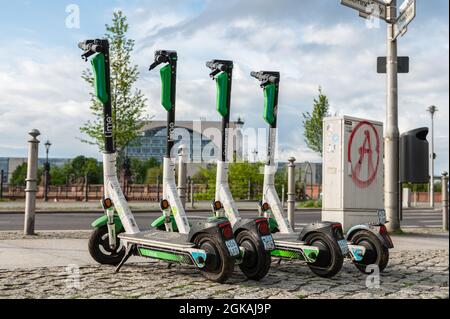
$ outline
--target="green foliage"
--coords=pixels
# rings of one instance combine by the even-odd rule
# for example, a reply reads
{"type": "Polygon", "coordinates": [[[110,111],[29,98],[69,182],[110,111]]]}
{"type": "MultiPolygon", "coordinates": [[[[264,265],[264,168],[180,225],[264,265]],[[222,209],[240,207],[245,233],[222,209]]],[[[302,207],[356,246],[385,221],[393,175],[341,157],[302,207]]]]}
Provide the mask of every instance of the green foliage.
{"type": "MultiPolygon", "coordinates": [[[[14,187],[19,186],[26,186],[27,170],[27,163],[23,163],[16,168],[11,177],[9,184],[14,187]]],[[[38,167],[37,174],[37,182],[38,186],[41,182],[43,173],[44,172],[43,167],[38,167]]]]}
{"type": "Polygon", "coordinates": [[[322,206],[322,201],[320,200],[308,200],[304,202],[300,202],[298,205],[299,208],[321,208],[322,206]]]}
{"type": "Polygon", "coordinates": [[[319,86],[319,94],[317,99],[314,99],[314,102],[312,114],[309,112],[303,113],[303,120],[305,141],[308,147],[315,152],[319,153],[322,157],[323,151],[323,118],[329,116],[329,105],[328,98],[323,93],[322,89],[319,86]]]}
{"type": "MultiPolygon", "coordinates": [[[[114,126],[113,133],[116,149],[121,150],[131,141],[137,138],[139,131],[143,126],[146,119],[145,115],[146,99],[141,91],[133,88],[139,77],[138,66],[131,64],[131,55],[135,44],[134,40],[128,39],[126,35],[129,28],[126,17],[120,10],[114,13],[112,25],[106,25],[106,32],[105,36],[110,42],[111,80],[111,98],[113,113],[113,120],[114,126]]],[[[101,151],[104,147],[103,124],[103,106],[96,98],[93,89],[91,94],[91,102],[90,109],[95,119],[86,123],[79,129],[82,133],[88,136],[90,140],[82,139],[83,142],[93,145],[97,145],[101,151]]],[[[94,88],[94,78],[90,69],[83,72],[82,78],[94,88]]]]}
{"type": "Polygon", "coordinates": [[[88,180],[90,184],[99,184],[103,183],[103,169],[102,164],[93,158],[87,158],[83,156],[78,156],[72,160],[61,167],[51,166],[50,173],[50,181],[51,185],[59,186],[68,184],[77,183],[83,183],[85,177],[87,173],[88,176],[88,180]]]}
{"type": "Polygon", "coordinates": [[[162,165],[161,165],[147,169],[145,181],[146,184],[157,184],[158,177],[158,175],[160,179],[160,183],[162,183],[163,173],[163,169],[162,165]]]}
{"type": "Polygon", "coordinates": [[[144,184],[146,181],[147,174],[149,171],[151,169],[160,167],[160,163],[155,158],[151,158],[145,161],[142,161],[138,159],[132,157],[131,162],[131,167],[133,183],[138,184],[144,184]]]}
{"type": "Polygon", "coordinates": [[[26,182],[27,170],[27,163],[23,163],[16,168],[12,175],[12,176],[10,180],[10,185],[13,186],[25,186],[26,182]]]}

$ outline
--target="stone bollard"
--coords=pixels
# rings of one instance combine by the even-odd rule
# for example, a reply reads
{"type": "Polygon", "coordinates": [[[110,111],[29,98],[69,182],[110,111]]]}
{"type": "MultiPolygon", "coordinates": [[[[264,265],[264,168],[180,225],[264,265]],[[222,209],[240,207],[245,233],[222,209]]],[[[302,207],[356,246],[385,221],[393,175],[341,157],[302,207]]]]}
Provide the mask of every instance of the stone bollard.
{"type": "Polygon", "coordinates": [[[288,184],[287,201],[288,219],[291,226],[295,231],[295,205],[296,201],[295,186],[295,163],[296,159],[294,157],[290,157],[292,158],[289,158],[288,171],[288,184]]]}
{"type": "Polygon", "coordinates": [[[29,145],[27,172],[26,187],[25,191],[26,193],[25,212],[24,231],[24,235],[35,235],[35,219],[36,203],[37,181],[38,152],[40,142],[37,138],[41,133],[36,129],[34,129],[28,133],[32,138],[28,141],[29,145]]]}
{"type": "Polygon", "coordinates": [[[442,176],[442,212],[443,230],[449,231],[449,227],[448,220],[449,212],[448,208],[449,208],[448,187],[448,173],[443,171],[442,176]]]}

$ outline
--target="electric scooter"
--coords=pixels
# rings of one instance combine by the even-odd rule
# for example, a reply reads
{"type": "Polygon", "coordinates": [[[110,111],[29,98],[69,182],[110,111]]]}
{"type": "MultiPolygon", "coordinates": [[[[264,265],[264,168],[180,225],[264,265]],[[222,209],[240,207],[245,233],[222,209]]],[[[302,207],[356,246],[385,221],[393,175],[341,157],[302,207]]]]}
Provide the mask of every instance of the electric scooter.
{"type": "MultiPolygon", "coordinates": [[[[261,72],[252,72],[251,76],[259,80],[264,91],[265,106],[264,111],[264,119],[269,125],[268,160],[265,168],[263,200],[259,206],[260,215],[269,218],[272,233],[277,233],[273,236],[277,244],[277,239],[294,233],[293,229],[286,217],[274,185],[276,169],[274,165],[274,148],[276,141],[276,135],[278,115],[278,99],[280,79],[280,72],[271,72],[263,71],[261,72]]],[[[334,234],[334,238],[341,249],[343,256],[349,257],[360,271],[365,272],[367,266],[373,264],[378,265],[380,271],[384,270],[387,264],[389,257],[388,249],[393,247],[392,241],[386,231],[385,224],[385,215],[384,211],[379,211],[378,216],[378,221],[371,224],[357,225],[350,229],[345,239],[342,235],[342,228],[339,224],[327,222],[319,222],[312,225],[321,225],[323,233],[334,234]],[[348,244],[348,249],[344,248],[348,244]]],[[[324,269],[317,263],[308,263],[312,271],[319,275],[324,274],[324,269]]],[[[307,225],[304,229],[300,231],[300,240],[311,241],[304,233],[311,225],[307,225]]],[[[327,244],[319,239],[319,243],[323,248],[325,245],[334,246],[331,242],[327,244]]],[[[276,251],[272,254],[284,255],[276,251]]],[[[326,258],[329,263],[332,259],[326,258]]]]}
{"type": "Polygon", "coordinates": [[[293,229],[284,213],[281,203],[275,188],[275,174],[276,170],[275,161],[275,148],[277,129],[278,94],[280,78],[280,72],[265,72],[252,72],[251,76],[259,80],[264,91],[265,100],[264,119],[270,125],[269,132],[269,139],[267,153],[267,159],[264,174],[263,201],[259,203],[259,214],[271,220],[272,231],[275,225],[278,231],[273,233],[276,249],[272,252],[272,256],[290,259],[298,259],[306,261],[312,272],[319,276],[328,278],[332,277],[338,273],[342,267],[344,256],[349,253],[347,242],[343,236],[342,225],[339,223],[321,222],[310,224],[303,228],[300,233],[296,233],[293,229]],[[317,249],[316,254],[317,257],[313,260],[309,259],[306,252],[312,248],[317,249]],[[296,245],[299,248],[293,249],[296,245]]]}
{"type": "Polygon", "coordinates": [[[206,66],[212,71],[210,77],[216,82],[217,90],[217,111],[222,116],[221,139],[221,157],[217,164],[217,171],[215,199],[212,206],[214,216],[221,218],[227,218],[231,222],[236,239],[243,253],[238,264],[243,273],[250,279],[256,280],[260,280],[268,273],[271,262],[271,256],[270,252],[275,248],[267,218],[262,217],[251,219],[243,219],[240,215],[231,193],[228,180],[228,144],[231,104],[232,79],[233,69],[234,65],[232,61],[224,60],[213,60],[206,63],[206,66]]]}
{"type": "MultiPolygon", "coordinates": [[[[94,72],[95,94],[99,101],[103,104],[105,148],[103,157],[104,173],[104,199],[102,203],[106,215],[92,223],[95,228],[89,239],[89,251],[94,260],[102,264],[115,265],[118,273],[128,259],[133,255],[175,263],[191,265],[201,270],[202,274],[208,279],[220,283],[225,282],[231,275],[234,269],[235,257],[239,255],[239,249],[235,240],[230,223],[224,220],[206,221],[199,221],[190,227],[187,220],[186,215],[176,191],[174,173],[174,166],[170,160],[170,146],[164,162],[164,180],[166,184],[164,198],[160,204],[163,214],[168,217],[174,214],[178,232],[171,232],[172,224],[167,222],[165,231],[154,229],[147,231],[141,231],[138,226],[120,186],[117,176],[116,165],[116,151],[114,146],[110,80],[110,56],[108,40],[88,40],[79,44],[79,48],[84,51],[82,56],[86,62],[90,56],[94,72]]],[[[176,73],[176,52],[161,51],[155,56],[159,63],[168,62],[170,67],[163,70],[162,74],[165,79],[170,78],[165,83],[171,86],[170,77],[172,70],[176,73]]],[[[168,128],[173,128],[174,121],[175,97],[175,86],[173,85],[170,96],[165,102],[171,102],[169,115],[168,128]]],[[[169,129],[168,140],[169,146],[173,145],[171,129],[169,129]]]]}

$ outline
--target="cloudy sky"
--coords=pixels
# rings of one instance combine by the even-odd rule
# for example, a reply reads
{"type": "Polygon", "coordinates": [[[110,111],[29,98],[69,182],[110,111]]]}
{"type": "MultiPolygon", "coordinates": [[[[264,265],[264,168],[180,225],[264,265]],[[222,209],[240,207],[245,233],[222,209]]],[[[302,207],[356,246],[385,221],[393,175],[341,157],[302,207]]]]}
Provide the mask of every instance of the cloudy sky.
{"type": "MultiPolygon", "coordinates": [[[[156,49],[176,49],[179,53],[178,98],[178,119],[197,120],[201,117],[210,120],[219,120],[214,106],[215,88],[203,63],[211,58],[232,59],[236,65],[233,98],[233,118],[243,117],[248,127],[265,127],[261,117],[262,103],[262,92],[256,82],[248,76],[250,71],[268,69],[282,72],[279,118],[280,124],[280,151],[282,158],[294,155],[300,160],[320,160],[305,147],[300,115],[309,109],[320,85],[328,96],[334,113],[384,121],[386,100],[385,76],[376,74],[376,57],[386,55],[386,25],[381,22],[377,28],[370,27],[352,10],[339,4],[339,0],[227,0],[173,0],[81,1],[21,0],[15,1],[2,1],[0,13],[0,40],[3,46],[0,55],[0,157],[26,156],[27,131],[35,127],[42,131],[42,140],[50,139],[54,145],[51,152],[53,157],[72,157],[80,154],[99,157],[96,148],[79,143],[79,127],[90,118],[88,88],[79,77],[85,67],[76,44],[79,40],[103,36],[105,23],[110,22],[113,10],[121,9],[128,16],[131,29],[129,35],[137,41],[133,59],[141,68],[141,77],[138,85],[149,99],[148,114],[164,120],[164,112],[159,102],[160,87],[158,73],[146,71],[156,49]],[[76,4],[80,10],[80,28],[66,28],[67,5],[76,4]]],[[[449,155],[449,2],[445,0],[417,0],[417,16],[410,26],[407,34],[399,40],[399,55],[408,55],[411,59],[410,74],[401,74],[399,81],[399,122],[401,132],[431,124],[425,108],[433,104],[439,108],[436,123],[437,173],[448,168],[449,155]]]]}

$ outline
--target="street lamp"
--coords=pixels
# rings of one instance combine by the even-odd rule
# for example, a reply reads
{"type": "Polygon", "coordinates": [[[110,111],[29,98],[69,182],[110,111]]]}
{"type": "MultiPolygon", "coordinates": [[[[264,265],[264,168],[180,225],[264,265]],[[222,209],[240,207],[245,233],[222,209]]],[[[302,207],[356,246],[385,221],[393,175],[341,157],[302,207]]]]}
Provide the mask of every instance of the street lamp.
{"type": "Polygon", "coordinates": [[[48,201],[48,197],[49,179],[50,166],[49,161],[49,151],[52,144],[48,141],[45,143],[46,155],[46,160],[44,170],[45,170],[44,181],[44,201],[46,202],[48,201]]]}
{"type": "Polygon", "coordinates": [[[430,207],[434,209],[434,162],[435,158],[434,147],[434,115],[438,110],[436,106],[433,105],[429,107],[428,106],[427,110],[431,115],[431,143],[430,150],[431,148],[430,155],[430,186],[429,190],[430,198],[430,207]]]}

